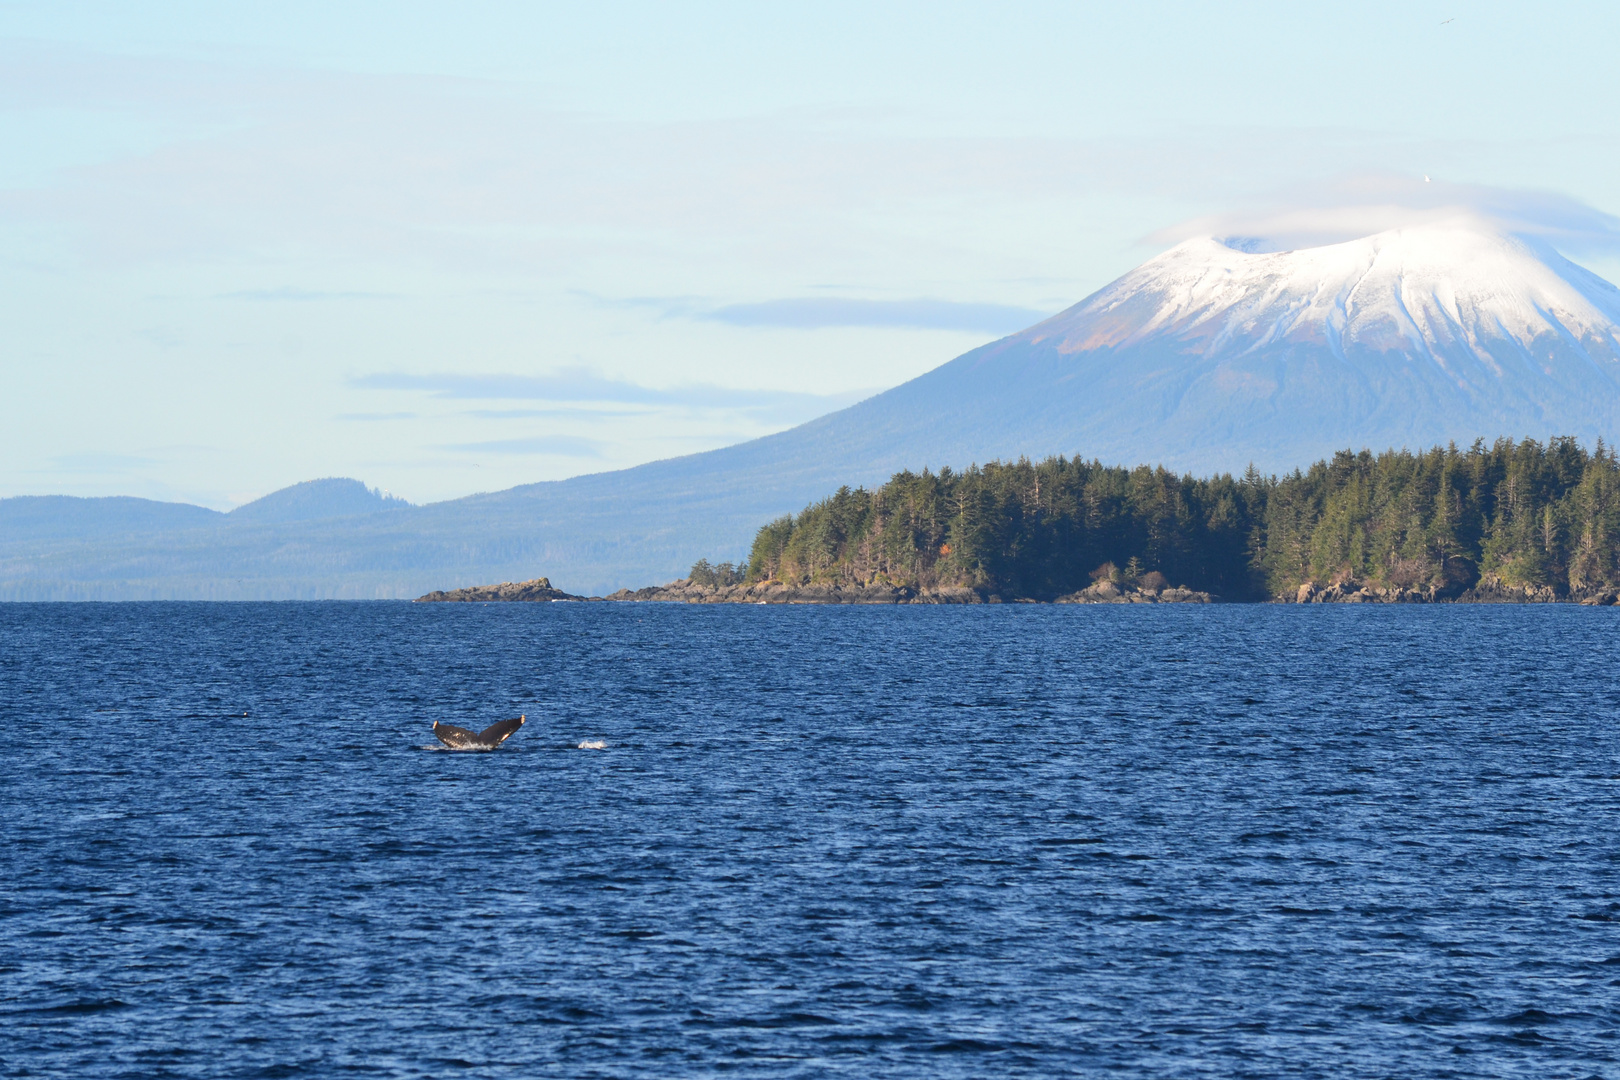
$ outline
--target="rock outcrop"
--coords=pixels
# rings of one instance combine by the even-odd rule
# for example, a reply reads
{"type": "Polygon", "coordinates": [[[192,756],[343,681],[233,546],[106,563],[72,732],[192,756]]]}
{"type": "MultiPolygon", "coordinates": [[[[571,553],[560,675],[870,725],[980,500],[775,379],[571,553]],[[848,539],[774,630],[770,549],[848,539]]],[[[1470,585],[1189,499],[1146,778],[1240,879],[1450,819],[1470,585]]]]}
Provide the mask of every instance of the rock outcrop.
{"type": "Polygon", "coordinates": [[[1477,603],[1554,603],[1577,600],[1581,597],[1562,594],[1551,585],[1509,585],[1495,575],[1487,574],[1472,588],[1458,597],[1458,602],[1477,603]]]}
{"type": "Polygon", "coordinates": [[[1212,594],[1181,587],[1152,588],[1103,580],[1095,583],[1084,590],[1057,598],[1054,602],[1059,604],[1120,603],[1187,603],[1206,604],[1214,602],[1212,594]]]}
{"type": "Polygon", "coordinates": [[[494,585],[476,586],[446,591],[435,591],[418,598],[416,602],[516,602],[579,601],[587,598],[563,592],[552,587],[548,578],[543,577],[519,583],[507,582],[494,585]]]}
{"type": "Polygon", "coordinates": [[[1297,603],[1435,603],[1455,598],[1443,596],[1435,585],[1419,588],[1365,584],[1350,580],[1326,584],[1308,581],[1299,587],[1293,600],[1297,603]]]}
{"type": "Polygon", "coordinates": [[[1326,584],[1312,581],[1301,584],[1292,598],[1280,597],[1298,603],[1575,603],[1590,606],[1611,606],[1620,601],[1620,592],[1611,588],[1577,592],[1563,592],[1551,585],[1508,584],[1493,574],[1487,574],[1471,587],[1464,589],[1457,587],[1447,588],[1432,584],[1421,587],[1406,587],[1359,582],[1352,578],[1326,584]]]}

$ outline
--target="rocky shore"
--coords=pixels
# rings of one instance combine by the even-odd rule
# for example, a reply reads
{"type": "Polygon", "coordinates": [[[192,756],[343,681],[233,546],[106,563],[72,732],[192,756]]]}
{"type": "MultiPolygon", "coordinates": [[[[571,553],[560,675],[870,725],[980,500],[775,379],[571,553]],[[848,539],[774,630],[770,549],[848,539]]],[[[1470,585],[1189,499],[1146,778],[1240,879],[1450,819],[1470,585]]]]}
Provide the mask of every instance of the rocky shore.
{"type": "MultiPolygon", "coordinates": [[[[603,597],[588,597],[569,594],[553,588],[546,577],[529,581],[431,592],[415,602],[466,602],[631,601],[706,604],[925,604],[944,605],[1033,603],[1025,599],[1008,600],[989,591],[957,586],[923,589],[884,583],[860,585],[820,584],[792,585],[777,581],[704,586],[688,579],[634,590],[624,589],[603,597]]],[[[1066,604],[1105,603],[1212,603],[1212,594],[1181,588],[1156,588],[1102,582],[1052,602],[1066,604]]]]}
{"type": "Polygon", "coordinates": [[[1509,585],[1494,575],[1487,575],[1473,586],[1462,590],[1431,585],[1420,587],[1385,586],[1358,582],[1352,579],[1331,583],[1306,582],[1299,587],[1292,601],[1298,603],[1573,603],[1589,606],[1614,606],[1620,598],[1615,589],[1604,589],[1575,593],[1561,593],[1551,586],[1509,585]]]}
{"type": "Polygon", "coordinates": [[[791,585],[776,581],[745,583],[723,586],[705,586],[684,579],[665,585],[633,590],[621,590],[602,599],[612,601],[646,601],[683,603],[808,604],[970,604],[1003,602],[999,596],[987,595],[966,587],[950,587],[918,590],[907,586],[880,583],[860,586],[828,585],[791,585]]]}
{"type": "MultiPolygon", "coordinates": [[[[907,604],[969,604],[1034,603],[1026,599],[1009,600],[989,591],[958,586],[923,589],[883,583],[853,586],[837,585],[790,585],[775,581],[719,586],[703,586],[684,579],[662,586],[620,591],[602,599],[689,603],[907,604]]],[[[1155,588],[1100,582],[1085,590],[1055,599],[1054,603],[1213,603],[1211,594],[1183,588],[1155,588]]]]}
{"type": "Polygon", "coordinates": [[[468,587],[447,591],[435,591],[418,598],[415,602],[541,602],[557,600],[572,601],[586,600],[586,597],[568,594],[552,587],[548,578],[544,577],[518,583],[507,582],[494,585],[468,587]]]}
{"type": "MultiPolygon", "coordinates": [[[[777,581],[704,586],[688,579],[634,590],[624,589],[603,597],[578,596],[553,588],[547,577],[530,580],[433,592],[418,598],[417,602],[468,602],[631,601],[701,604],[929,604],[942,605],[1034,603],[1026,598],[1007,599],[986,590],[957,586],[924,589],[885,583],[858,585],[822,584],[792,585],[777,581]]],[[[1613,606],[1620,602],[1620,591],[1605,589],[1573,594],[1561,593],[1550,586],[1509,585],[1490,574],[1466,590],[1429,585],[1420,587],[1387,586],[1348,579],[1330,583],[1306,582],[1291,596],[1277,597],[1278,602],[1306,604],[1350,603],[1576,603],[1587,606],[1613,606]]],[[[1180,587],[1155,587],[1105,580],[1051,601],[1058,604],[1214,603],[1219,599],[1207,592],[1180,587]]]]}

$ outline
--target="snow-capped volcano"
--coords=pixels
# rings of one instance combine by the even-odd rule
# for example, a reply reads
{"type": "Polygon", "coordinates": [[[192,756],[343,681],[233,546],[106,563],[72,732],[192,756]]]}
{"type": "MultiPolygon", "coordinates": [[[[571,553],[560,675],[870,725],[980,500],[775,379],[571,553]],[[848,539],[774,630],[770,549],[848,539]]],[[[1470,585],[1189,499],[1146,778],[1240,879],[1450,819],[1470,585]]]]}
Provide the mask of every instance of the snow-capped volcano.
{"type": "Polygon", "coordinates": [[[1417,447],[1480,438],[1567,435],[1613,442],[1620,433],[1620,290],[1536,240],[1509,234],[1476,219],[1456,219],[1315,248],[1267,253],[1246,242],[1208,238],[1189,240],[1140,266],[1071,308],[1021,333],[984,347],[828,420],[849,428],[860,417],[931,463],[1065,452],[1121,463],[1158,462],[1201,473],[1258,464],[1263,470],[1292,469],[1343,448],[1417,447]]]}

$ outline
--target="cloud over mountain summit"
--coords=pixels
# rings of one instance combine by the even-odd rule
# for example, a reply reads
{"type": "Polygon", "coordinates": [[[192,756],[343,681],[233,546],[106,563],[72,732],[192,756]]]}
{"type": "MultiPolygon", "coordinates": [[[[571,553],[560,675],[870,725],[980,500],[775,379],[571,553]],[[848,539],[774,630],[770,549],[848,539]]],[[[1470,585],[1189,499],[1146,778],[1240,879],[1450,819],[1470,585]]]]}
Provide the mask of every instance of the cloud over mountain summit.
{"type": "Polygon", "coordinates": [[[1542,238],[1569,254],[1620,254],[1620,219],[1570,196],[1550,191],[1450,182],[1418,174],[1386,172],[1353,172],[1289,187],[1222,212],[1195,217],[1149,234],[1148,242],[1171,245],[1196,236],[1217,236],[1247,242],[1241,246],[1252,251],[1279,251],[1341,243],[1386,231],[1472,217],[1484,228],[1542,238]]]}

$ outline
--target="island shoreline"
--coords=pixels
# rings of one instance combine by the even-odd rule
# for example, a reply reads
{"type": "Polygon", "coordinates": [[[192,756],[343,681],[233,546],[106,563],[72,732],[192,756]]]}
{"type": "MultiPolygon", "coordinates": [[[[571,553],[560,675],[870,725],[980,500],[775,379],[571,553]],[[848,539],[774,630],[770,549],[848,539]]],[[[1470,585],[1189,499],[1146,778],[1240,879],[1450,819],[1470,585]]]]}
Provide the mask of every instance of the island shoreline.
{"type": "Polygon", "coordinates": [[[1583,606],[1614,606],[1620,602],[1620,592],[1612,589],[1596,590],[1584,595],[1560,595],[1549,586],[1512,586],[1491,578],[1450,595],[1439,589],[1415,589],[1342,581],[1334,583],[1305,582],[1293,596],[1226,600],[1206,592],[1179,587],[1155,589],[1101,582],[1078,592],[1052,598],[1006,597],[984,588],[949,586],[931,589],[882,583],[863,586],[812,583],[795,585],[772,580],[724,585],[703,585],[684,578],[661,586],[619,590],[605,596],[574,595],[552,587],[547,577],[530,580],[431,592],[414,600],[418,603],[627,602],[706,604],[934,605],[939,606],[1014,604],[1336,604],[1561,604],[1583,606]]]}

